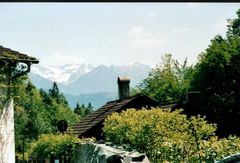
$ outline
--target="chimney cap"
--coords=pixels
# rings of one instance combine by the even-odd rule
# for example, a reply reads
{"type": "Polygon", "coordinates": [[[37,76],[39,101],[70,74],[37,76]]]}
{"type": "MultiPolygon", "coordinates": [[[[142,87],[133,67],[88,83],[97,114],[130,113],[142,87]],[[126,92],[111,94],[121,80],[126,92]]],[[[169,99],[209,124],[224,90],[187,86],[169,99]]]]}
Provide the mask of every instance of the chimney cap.
{"type": "Polygon", "coordinates": [[[123,82],[125,82],[129,83],[130,82],[130,78],[126,77],[118,77],[118,83],[123,82]]]}

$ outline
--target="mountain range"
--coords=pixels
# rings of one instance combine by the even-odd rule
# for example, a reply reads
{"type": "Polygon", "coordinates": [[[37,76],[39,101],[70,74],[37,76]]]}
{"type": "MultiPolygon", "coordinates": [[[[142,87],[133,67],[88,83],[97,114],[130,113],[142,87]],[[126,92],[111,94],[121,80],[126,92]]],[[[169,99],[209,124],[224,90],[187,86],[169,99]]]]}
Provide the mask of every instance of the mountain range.
{"type": "Polygon", "coordinates": [[[122,76],[126,76],[130,78],[130,87],[134,87],[139,83],[145,78],[146,78],[151,69],[150,66],[136,62],[136,63],[130,65],[122,66],[104,66],[106,65],[93,66],[89,64],[70,64],[58,67],[37,65],[33,66],[30,74],[29,75],[33,83],[37,88],[41,88],[47,90],[52,87],[53,81],[57,82],[60,92],[64,93],[69,103],[70,107],[74,108],[77,102],[87,105],[90,102],[96,108],[100,107],[107,102],[112,100],[116,100],[118,95],[117,77],[122,76]]]}

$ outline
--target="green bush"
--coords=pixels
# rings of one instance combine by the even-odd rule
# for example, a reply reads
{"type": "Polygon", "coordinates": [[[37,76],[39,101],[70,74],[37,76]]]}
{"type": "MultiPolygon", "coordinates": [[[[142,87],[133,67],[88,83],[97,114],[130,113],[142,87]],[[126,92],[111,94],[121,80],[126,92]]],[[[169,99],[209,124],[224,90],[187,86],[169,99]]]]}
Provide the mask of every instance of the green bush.
{"type": "Polygon", "coordinates": [[[205,119],[199,116],[194,116],[188,119],[185,114],[181,114],[181,110],[171,112],[168,110],[163,110],[159,108],[153,108],[149,110],[144,109],[137,111],[134,109],[129,109],[120,113],[114,113],[105,120],[103,130],[107,140],[117,144],[127,144],[141,152],[145,152],[152,162],[161,162],[165,161],[178,162],[211,162],[215,159],[219,159],[240,150],[240,141],[238,137],[233,137],[218,140],[218,137],[214,136],[216,128],[216,124],[208,124],[205,119]]]}
{"type": "Polygon", "coordinates": [[[34,141],[30,144],[30,148],[28,151],[28,156],[32,158],[49,158],[49,156],[52,152],[57,156],[64,155],[69,156],[72,154],[72,150],[75,146],[75,144],[81,140],[76,137],[76,136],[65,134],[66,135],[60,134],[56,135],[50,134],[43,134],[45,135],[41,135],[38,140],[34,141]]]}

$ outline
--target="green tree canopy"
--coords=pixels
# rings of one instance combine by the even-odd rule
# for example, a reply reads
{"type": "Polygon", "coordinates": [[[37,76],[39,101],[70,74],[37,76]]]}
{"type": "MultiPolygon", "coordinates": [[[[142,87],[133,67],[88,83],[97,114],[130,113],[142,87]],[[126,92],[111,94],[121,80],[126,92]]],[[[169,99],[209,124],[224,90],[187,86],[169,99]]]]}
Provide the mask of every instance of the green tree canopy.
{"type": "Polygon", "coordinates": [[[228,23],[230,23],[226,26],[228,27],[227,35],[228,37],[235,36],[240,36],[240,9],[235,13],[237,14],[237,18],[233,19],[228,19],[228,23]]]}
{"type": "Polygon", "coordinates": [[[83,104],[80,106],[79,103],[77,103],[75,108],[74,109],[74,113],[78,114],[79,115],[81,119],[85,117],[89,114],[93,112],[93,108],[90,102],[87,107],[83,104]]]}
{"type": "Polygon", "coordinates": [[[133,90],[134,93],[143,93],[153,98],[163,104],[174,102],[181,100],[182,100],[188,88],[191,77],[193,71],[192,66],[187,66],[187,59],[185,59],[184,63],[180,64],[177,60],[173,59],[171,54],[165,54],[162,58],[161,62],[151,71],[146,79],[145,79],[138,85],[133,90]]]}
{"type": "Polygon", "coordinates": [[[199,57],[199,62],[196,64],[194,73],[190,88],[192,90],[198,90],[202,92],[206,98],[206,102],[210,108],[220,108],[221,112],[227,111],[225,109],[230,109],[237,108],[239,104],[240,98],[240,85],[239,87],[240,79],[240,66],[239,68],[240,60],[240,41],[239,28],[240,10],[237,10],[238,18],[234,19],[228,27],[228,37],[224,38],[219,35],[215,36],[211,41],[211,43],[207,49],[199,57]]]}
{"type": "Polygon", "coordinates": [[[49,91],[49,95],[53,100],[54,98],[57,102],[62,104],[63,105],[68,106],[68,103],[64,95],[62,94],[64,93],[60,93],[58,86],[56,82],[53,82],[53,85],[51,89],[49,89],[48,93],[49,91]]]}
{"type": "MultiPolygon", "coordinates": [[[[15,107],[15,137],[17,152],[22,152],[22,139],[25,138],[25,149],[28,149],[29,143],[35,139],[37,139],[40,135],[50,133],[57,133],[58,131],[56,125],[58,121],[63,119],[67,121],[70,127],[74,122],[79,120],[78,116],[72,111],[65,101],[65,97],[58,92],[56,95],[59,95],[60,98],[56,99],[52,94],[47,92],[43,90],[38,90],[29,80],[27,76],[23,76],[20,78],[15,79],[13,83],[14,87],[12,91],[15,107]]],[[[57,90],[57,85],[55,85],[53,90],[57,90]]],[[[53,92],[52,90],[48,92],[53,92]]]]}
{"type": "Polygon", "coordinates": [[[60,95],[60,93],[56,82],[53,82],[53,85],[51,89],[49,89],[49,95],[53,98],[58,99],[60,95]]]}

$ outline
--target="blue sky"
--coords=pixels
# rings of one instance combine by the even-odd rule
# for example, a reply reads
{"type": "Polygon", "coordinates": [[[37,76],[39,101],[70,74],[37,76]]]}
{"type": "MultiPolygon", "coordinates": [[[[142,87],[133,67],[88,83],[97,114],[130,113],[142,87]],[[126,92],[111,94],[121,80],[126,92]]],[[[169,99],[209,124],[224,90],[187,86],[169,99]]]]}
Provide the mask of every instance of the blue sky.
{"type": "Polygon", "coordinates": [[[226,19],[236,17],[236,12],[240,7],[240,3],[0,3],[0,37],[0,45],[34,56],[40,59],[40,64],[54,65],[57,66],[72,63],[87,63],[95,65],[124,65],[139,62],[150,65],[153,67],[160,62],[162,54],[171,53],[173,57],[182,62],[187,56],[189,63],[196,63],[198,55],[206,49],[213,37],[218,34],[225,35],[227,22],[226,19]]]}

